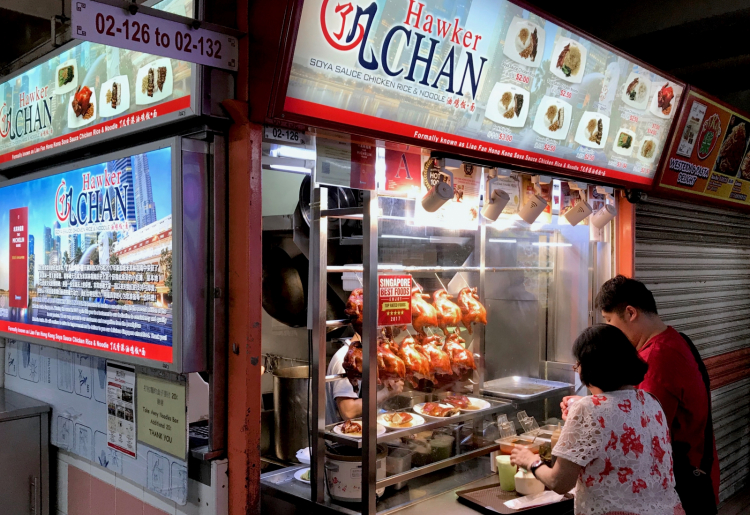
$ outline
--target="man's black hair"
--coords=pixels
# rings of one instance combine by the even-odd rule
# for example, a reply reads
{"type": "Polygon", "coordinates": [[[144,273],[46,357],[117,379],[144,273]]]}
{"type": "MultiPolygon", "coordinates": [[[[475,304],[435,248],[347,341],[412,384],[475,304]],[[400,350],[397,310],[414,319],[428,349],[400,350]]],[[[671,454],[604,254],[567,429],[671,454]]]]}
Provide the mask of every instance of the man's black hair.
{"type": "Polygon", "coordinates": [[[617,390],[624,386],[637,385],[642,382],[648,369],[648,365],[639,357],[635,348],[619,329],[610,325],[596,325],[583,331],[574,343],[573,353],[580,366],[580,379],[587,386],[594,386],[606,392],[617,390]]]}
{"type": "Polygon", "coordinates": [[[658,314],[655,300],[653,295],[649,289],[641,282],[621,275],[618,275],[603,284],[596,298],[595,305],[597,309],[609,313],[622,313],[627,306],[631,306],[648,314],[658,314]]]}

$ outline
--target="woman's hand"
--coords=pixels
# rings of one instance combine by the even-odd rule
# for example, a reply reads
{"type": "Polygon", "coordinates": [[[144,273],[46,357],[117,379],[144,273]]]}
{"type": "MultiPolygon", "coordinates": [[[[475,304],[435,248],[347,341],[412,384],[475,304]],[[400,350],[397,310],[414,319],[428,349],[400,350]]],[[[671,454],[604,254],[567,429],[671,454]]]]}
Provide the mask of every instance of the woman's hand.
{"type": "Polygon", "coordinates": [[[525,469],[528,470],[531,464],[538,460],[539,456],[535,454],[526,448],[520,447],[515,447],[511,453],[511,464],[516,465],[525,469]]]}
{"type": "Polygon", "coordinates": [[[562,420],[567,421],[568,412],[570,405],[574,402],[584,397],[578,396],[566,396],[565,398],[564,396],[560,405],[562,413],[562,420]]]}

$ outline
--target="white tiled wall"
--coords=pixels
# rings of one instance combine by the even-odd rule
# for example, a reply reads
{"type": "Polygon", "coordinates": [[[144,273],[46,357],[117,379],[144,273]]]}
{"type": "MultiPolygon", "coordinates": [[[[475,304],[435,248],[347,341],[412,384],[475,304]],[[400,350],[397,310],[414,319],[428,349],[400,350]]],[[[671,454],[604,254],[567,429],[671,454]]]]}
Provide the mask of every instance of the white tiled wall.
{"type": "MultiPolygon", "coordinates": [[[[51,467],[57,467],[53,474],[57,477],[55,508],[57,515],[78,515],[69,512],[69,498],[68,479],[70,467],[74,467],[138,499],[143,501],[144,505],[149,505],[170,515],[228,515],[228,489],[227,460],[212,461],[211,474],[211,487],[192,480],[188,480],[188,503],[184,506],[178,505],[173,501],[157,495],[125,478],[93,463],[58,448],[56,462],[51,463],[51,467]]],[[[91,506],[92,515],[99,514],[97,507],[91,506]]],[[[106,509],[100,513],[108,513],[106,509]]]]}

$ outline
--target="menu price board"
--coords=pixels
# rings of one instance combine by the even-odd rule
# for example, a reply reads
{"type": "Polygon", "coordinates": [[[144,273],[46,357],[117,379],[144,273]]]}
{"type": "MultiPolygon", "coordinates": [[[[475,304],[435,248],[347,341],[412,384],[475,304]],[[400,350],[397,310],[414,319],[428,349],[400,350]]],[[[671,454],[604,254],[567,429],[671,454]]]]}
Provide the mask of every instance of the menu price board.
{"type": "Polygon", "coordinates": [[[316,119],[391,136],[426,146],[432,145],[491,160],[514,162],[545,170],[564,171],[574,175],[650,187],[685,86],[544,17],[507,1],[407,0],[353,0],[344,4],[318,0],[304,2],[283,109],[286,119],[316,119]]]}
{"type": "Polygon", "coordinates": [[[194,114],[190,104],[194,92],[193,65],[187,62],[111,47],[96,43],[84,42],[65,47],[46,61],[30,68],[0,84],[0,169],[54,153],[120,136],[125,133],[152,127],[194,114]]]}
{"type": "Polygon", "coordinates": [[[380,275],[378,278],[378,326],[406,325],[411,324],[411,289],[412,279],[410,275],[380,275]]]}
{"type": "Polygon", "coordinates": [[[750,206],[750,152],[748,146],[750,142],[750,117],[734,111],[730,106],[692,87],[687,93],[685,105],[663,166],[658,186],[671,191],[687,192],[740,206],[750,206]]]}
{"type": "Polygon", "coordinates": [[[114,355],[135,357],[165,363],[173,363],[172,295],[172,149],[168,147],[107,161],[64,172],[4,182],[0,189],[0,216],[10,223],[0,224],[0,334],[11,338],[107,352],[114,355]]]}

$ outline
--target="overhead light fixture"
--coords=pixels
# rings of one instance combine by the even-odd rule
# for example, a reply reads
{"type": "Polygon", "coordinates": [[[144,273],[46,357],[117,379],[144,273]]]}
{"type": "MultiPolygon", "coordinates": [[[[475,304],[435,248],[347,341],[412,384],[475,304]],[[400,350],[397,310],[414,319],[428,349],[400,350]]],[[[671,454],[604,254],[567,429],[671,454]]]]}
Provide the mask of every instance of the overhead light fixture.
{"type": "Polygon", "coordinates": [[[316,151],[312,149],[283,145],[282,145],[270,150],[269,154],[273,157],[283,157],[308,160],[316,160],[316,151]]]}
{"type": "Polygon", "coordinates": [[[427,193],[421,200],[423,209],[428,212],[435,212],[447,202],[454,197],[453,178],[453,174],[447,168],[449,164],[452,169],[456,166],[456,160],[450,159],[432,159],[430,174],[436,172],[440,175],[440,179],[427,193]],[[442,180],[447,177],[448,181],[442,180]]]}
{"type": "Polygon", "coordinates": [[[418,240],[428,241],[431,239],[428,237],[418,237],[414,236],[398,235],[385,234],[380,236],[380,237],[385,238],[397,239],[401,239],[418,240]]]}
{"type": "Polygon", "coordinates": [[[593,214],[591,220],[591,224],[600,229],[604,227],[608,223],[617,215],[617,209],[613,205],[609,204],[605,204],[600,210],[593,214]]]}
{"type": "Polygon", "coordinates": [[[572,243],[547,242],[535,242],[531,244],[534,246],[541,247],[572,247],[572,243]]]}
{"type": "Polygon", "coordinates": [[[271,164],[269,168],[280,171],[285,171],[298,173],[309,174],[311,173],[311,170],[307,168],[298,166],[271,164]]]}
{"type": "Polygon", "coordinates": [[[544,198],[537,194],[532,194],[518,213],[521,219],[530,225],[533,224],[545,209],[548,204],[544,198]]]}
{"type": "Polygon", "coordinates": [[[569,222],[571,226],[575,226],[582,221],[587,217],[592,214],[592,209],[590,205],[582,199],[571,208],[564,213],[565,219],[569,222]]]}
{"type": "Polygon", "coordinates": [[[491,237],[490,239],[489,237],[488,242],[493,243],[517,243],[517,240],[515,239],[492,238],[491,237]]]}
{"type": "Polygon", "coordinates": [[[495,176],[488,177],[485,183],[485,197],[484,206],[481,212],[483,217],[491,221],[496,221],[510,200],[510,195],[499,187],[499,178],[495,176]]]}
{"type": "Polygon", "coordinates": [[[578,191],[580,199],[576,204],[565,212],[563,216],[570,223],[571,227],[576,225],[592,214],[593,210],[587,201],[587,187],[585,183],[568,182],[571,191],[578,191]]]}

